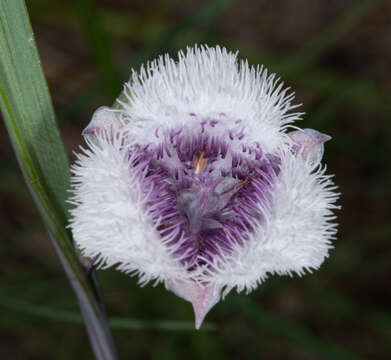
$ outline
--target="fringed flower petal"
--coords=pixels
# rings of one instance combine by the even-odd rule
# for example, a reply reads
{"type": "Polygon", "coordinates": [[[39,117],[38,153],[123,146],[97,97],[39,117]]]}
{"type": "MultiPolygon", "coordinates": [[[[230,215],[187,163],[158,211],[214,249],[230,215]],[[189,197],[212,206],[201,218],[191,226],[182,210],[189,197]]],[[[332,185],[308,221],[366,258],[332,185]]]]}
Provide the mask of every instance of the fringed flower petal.
{"type": "Polygon", "coordinates": [[[325,143],[331,137],[311,129],[301,129],[290,124],[302,115],[294,112],[293,94],[282,88],[282,83],[262,67],[250,67],[246,61],[237,61],[237,55],[222,48],[195,47],[179,53],[178,63],[166,55],[150,63],[132,76],[114,108],[103,107],[98,109],[83,134],[88,148],[82,148],[72,169],[72,216],[70,225],[76,242],[84,255],[101,267],[113,266],[129,275],[138,275],[142,286],[150,281],[163,282],[167,289],[193,304],[197,329],[210,309],[233,289],[249,292],[255,289],[269,274],[288,275],[304,273],[319,268],[331,249],[336,230],[334,211],[339,194],[321,162],[325,143]]]}

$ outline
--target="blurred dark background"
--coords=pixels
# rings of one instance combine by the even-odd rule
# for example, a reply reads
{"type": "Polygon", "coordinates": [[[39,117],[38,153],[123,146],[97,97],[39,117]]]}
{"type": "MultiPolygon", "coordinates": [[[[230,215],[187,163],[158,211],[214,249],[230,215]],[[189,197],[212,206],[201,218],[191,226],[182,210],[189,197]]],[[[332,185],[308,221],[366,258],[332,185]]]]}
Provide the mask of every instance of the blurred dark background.
{"type": "MultiPolygon", "coordinates": [[[[135,279],[111,270],[98,272],[121,359],[391,359],[390,267],[391,203],[391,170],[389,157],[391,152],[391,1],[319,0],[217,0],[211,1],[143,0],[34,0],[27,3],[62,134],[70,158],[82,140],[80,133],[98,106],[111,104],[130,74],[130,69],[163,52],[174,54],[180,49],[195,44],[223,45],[232,50],[237,50],[253,64],[263,63],[296,91],[296,103],[303,103],[304,119],[298,126],[315,128],[334,137],[326,146],[325,159],[342,193],[338,240],[330,257],[319,271],[301,278],[272,277],[249,296],[231,294],[211,311],[207,319],[214,330],[192,331],[192,306],[160,287],[139,288],[135,279]]],[[[92,353],[78,311],[76,301],[24,183],[4,127],[1,122],[0,143],[0,226],[1,232],[0,275],[0,359],[93,359],[92,353]]]]}

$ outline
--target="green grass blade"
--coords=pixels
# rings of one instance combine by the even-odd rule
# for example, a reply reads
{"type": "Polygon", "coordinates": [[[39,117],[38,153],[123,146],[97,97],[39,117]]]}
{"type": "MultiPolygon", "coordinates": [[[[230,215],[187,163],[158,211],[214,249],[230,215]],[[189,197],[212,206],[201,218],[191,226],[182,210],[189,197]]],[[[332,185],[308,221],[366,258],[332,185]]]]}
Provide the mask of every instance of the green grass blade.
{"type": "Polygon", "coordinates": [[[55,120],[55,116],[48,90],[41,66],[26,8],[23,0],[1,0],[0,8],[0,105],[5,123],[20,166],[28,186],[48,230],[62,264],[77,296],[94,351],[97,359],[116,359],[115,349],[104,314],[95,297],[93,289],[81,265],[73,248],[69,232],[65,229],[67,206],[65,201],[69,184],[69,173],[66,155],[55,120]]]}
{"type": "Polygon", "coordinates": [[[44,181],[44,185],[51,198],[60,211],[66,213],[66,192],[69,182],[69,173],[66,155],[55,120],[53,109],[41,68],[31,31],[26,27],[30,25],[17,16],[22,12],[22,2],[18,0],[14,2],[9,0],[0,2],[1,19],[0,26],[0,74],[1,84],[0,91],[3,115],[20,162],[24,169],[27,183],[34,187],[37,182],[44,181]]]}

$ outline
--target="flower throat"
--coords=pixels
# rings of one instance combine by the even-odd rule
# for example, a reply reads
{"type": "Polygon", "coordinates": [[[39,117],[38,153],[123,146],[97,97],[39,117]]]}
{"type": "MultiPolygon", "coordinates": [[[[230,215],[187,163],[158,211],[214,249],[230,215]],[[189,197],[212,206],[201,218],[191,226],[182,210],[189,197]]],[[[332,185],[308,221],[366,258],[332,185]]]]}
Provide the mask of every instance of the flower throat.
{"type": "Polygon", "coordinates": [[[256,227],[264,222],[263,210],[269,207],[268,188],[278,172],[279,162],[275,157],[263,153],[260,145],[246,146],[242,141],[242,134],[235,135],[230,131],[224,132],[216,131],[217,120],[202,121],[198,126],[190,128],[172,129],[161,134],[158,128],[153,135],[160,141],[154,144],[138,145],[133,149],[133,165],[136,169],[147,200],[147,210],[163,241],[173,255],[191,270],[199,265],[211,263],[220,255],[229,254],[235,245],[243,245],[256,227]]]}

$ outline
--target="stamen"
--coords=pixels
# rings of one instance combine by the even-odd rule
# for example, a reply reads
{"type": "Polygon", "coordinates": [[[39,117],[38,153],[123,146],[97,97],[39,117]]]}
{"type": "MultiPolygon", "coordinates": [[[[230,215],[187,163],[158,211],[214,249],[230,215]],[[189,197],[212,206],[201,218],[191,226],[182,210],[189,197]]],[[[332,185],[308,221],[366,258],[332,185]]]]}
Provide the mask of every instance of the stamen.
{"type": "Polygon", "coordinates": [[[193,169],[194,173],[198,175],[199,174],[203,171],[207,163],[207,158],[204,158],[204,151],[202,151],[200,155],[195,157],[193,163],[193,169]]]}

